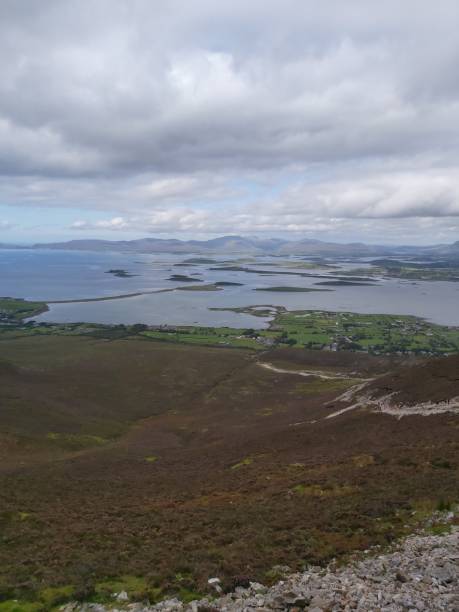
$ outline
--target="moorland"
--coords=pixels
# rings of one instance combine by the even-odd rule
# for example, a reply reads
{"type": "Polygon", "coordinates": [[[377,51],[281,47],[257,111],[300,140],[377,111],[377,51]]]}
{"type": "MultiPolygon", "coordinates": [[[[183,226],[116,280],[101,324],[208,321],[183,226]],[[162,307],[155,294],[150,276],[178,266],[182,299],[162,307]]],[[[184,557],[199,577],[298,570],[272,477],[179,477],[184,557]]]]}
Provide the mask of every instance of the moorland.
{"type": "Polygon", "coordinates": [[[454,412],[400,418],[363,406],[349,410],[342,393],[367,384],[372,394],[400,392],[405,402],[424,400],[441,401],[459,396],[458,357],[453,355],[434,360],[428,355],[387,353],[376,355],[354,350],[310,350],[307,343],[327,344],[337,321],[347,336],[355,327],[380,339],[391,325],[394,338],[411,328],[410,343],[429,336],[417,319],[375,319],[349,314],[278,311],[271,329],[262,331],[273,343],[262,343],[252,330],[178,329],[151,329],[146,326],[48,325],[22,324],[15,309],[32,314],[43,308],[43,304],[12,301],[1,307],[11,315],[0,331],[0,610],[50,610],[65,600],[111,601],[112,593],[125,589],[131,597],[155,601],[173,593],[187,601],[208,590],[207,578],[218,575],[228,590],[246,579],[274,582],[285,565],[297,570],[310,563],[325,564],[333,558],[345,559],[351,552],[385,544],[410,531],[428,514],[456,503],[459,438],[459,416],[454,412]]]}

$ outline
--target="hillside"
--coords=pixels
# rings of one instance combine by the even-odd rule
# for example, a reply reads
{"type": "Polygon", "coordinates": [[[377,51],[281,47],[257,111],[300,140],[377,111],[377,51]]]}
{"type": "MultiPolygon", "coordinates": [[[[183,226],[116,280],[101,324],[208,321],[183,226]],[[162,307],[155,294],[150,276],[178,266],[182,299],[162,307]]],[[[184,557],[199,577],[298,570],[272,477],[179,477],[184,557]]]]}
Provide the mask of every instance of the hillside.
{"type": "MultiPolygon", "coordinates": [[[[459,255],[459,244],[426,246],[402,246],[370,245],[362,243],[352,243],[344,244],[311,239],[290,240],[284,239],[235,236],[230,235],[207,240],[193,240],[163,239],[150,237],[133,240],[114,240],[82,239],[63,242],[39,243],[24,248],[40,249],[106,251],[113,251],[131,253],[196,253],[229,255],[233,254],[258,255],[291,255],[317,257],[386,257],[390,256],[407,258],[421,256],[428,259],[449,258],[457,259],[459,255]]],[[[17,245],[0,244],[0,248],[21,248],[17,245]]]]}
{"type": "Polygon", "coordinates": [[[351,387],[333,401],[333,405],[336,410],[326,418],[335,418],[351,411],[371,411],[383,413],[398,417],[420,415],[425,417],[441,414],[459,414],[459,358],[457,354],[439,359],[432,359],[423,363],[415,363],[403,368],[392,369],[390,373],[384,376],[374,378],[369,381],[351,387]]]}
{"type": "MultiPolygon", "coordinates": [[[[269,585],[279,578],[277,566],[288,565],[292,571],[302,570],[306,564],[320,565],[410,533],[421,518],[457,499],[457,450],[459,446],[459,413],[444,413],[398,419],[364,406],[330,417],[350,404],[338,398],[358,386],[411,380],[414,367],[425,367],[440,379],[441,367],[407,358],[288,349],[257,353],[235,349],[168,344],[139,337],[107,337],[103,334],[14,337],[14,332],[5,332],[1,339],[0,396],[0,530],[0,601],[16,599],[39,602],[32,610],[48,611],[54,603],[78,598],[103,603],[113,601],[112,592],[126,591],[132,601],[155,601],[176,596],[186,601],[209,594],[208,579],[217,575],[225,588],[232,591],[242,577],[269,585]]],[[[458,384],[453,375],[438,391],[453,396],[458,384]]],[[[438,361],[454,374],[456,361],[438,361]]],[[[396,383],[414,393],[415,384],[396,383]]]]}
{"type": "Polygon", "coordinates": [[[420,402],[429,402],[433,404],[449,402],[453,402],[455,398],[459,397],[459,355],[452,355],[445,358],[436,359],[396,371],[375,381],[368,387],[373,397],[380,397],[388,393],[393,394],[396,401],[413,407],[420,402]]]}
{"type": "MultiPolygon", "coordinates": [[[[459,604],[459,567],[457,563],[457,552],[459,545],[459,528],[448,525],[448,521],[454,518],[454,513],[436,514],[430,530],[437,535],[428,532],[409,537],[399,545],[382,554],[361,555],[344,566],[332,565],[325,570],[318,567],[309,568],[304,572],[285,576],[283,580],[269,588],[261,584],[242,580],[240,585],[235,591],[215,599],[208,598],[188,604],[173,599],[151,606],[140,604],[127,604],[126,608],[121,604],[128,595],[124,592],[113,597],[119,601],[117,607],[135,612],[183,612],[210,611],[239,612],[246,610],[274,611],[289,610],[299,611],[305,609],[317,612],[354,609],[363,612],[370,610],[387,610],[392,612],[419,611],[441,612],[456,611],[459,604]]],[[[73,604],[64,607],[64,612],[108,612],[109,607],[73,604]]],[[[219,580],[215,578],[210,580],[219,589],[219,580]]]]}

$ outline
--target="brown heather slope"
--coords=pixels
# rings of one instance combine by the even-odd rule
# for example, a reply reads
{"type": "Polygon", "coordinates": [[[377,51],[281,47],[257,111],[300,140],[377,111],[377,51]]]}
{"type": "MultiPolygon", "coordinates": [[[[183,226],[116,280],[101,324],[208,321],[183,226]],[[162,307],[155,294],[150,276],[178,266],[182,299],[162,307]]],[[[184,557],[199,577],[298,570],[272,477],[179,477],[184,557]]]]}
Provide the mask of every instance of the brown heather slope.
{"type": "Polygon", "coordinates": [[[280,563],[299,569],[307,562],[319,563],[377,543],[384,544],[407,530],[421,511],[457,499],[458,481],[459,417],[455,415],[413,416],[402,420],[360,409],[329,419],[324,418],[335,409],[328,403],[356,380],[320,379],[262,369],[257,360],[292,369],[315,369],[366,377],[403,367],[400,362],[353,354],[312,353],[299,350],[272,351],[261,356],[238,350],[183,346],[132,339],[109,341],[78,337],[43,336],[0,341],[0,597],[33,594],[50,585],[71,585],[87,595],[104,579],[122,576],[141,576],[147,593],[182,593],[206,589],[208,577],[218,575],[228,582],[241,575],[265,581],[276,576],[269,569],[280,563]]]}
{"type": "Polygon", "coordinates": [[[425,363],[416,364],[410,367],[397,370],[375,381],[369,386],[372,396],[376,397],[390,393],[395,393],[398,402],[408,405],[413,405],[426,402],[436,403],[451,400],[459,396],[459,355],[454,355],[447,358],[432,359],[425,363]]]}

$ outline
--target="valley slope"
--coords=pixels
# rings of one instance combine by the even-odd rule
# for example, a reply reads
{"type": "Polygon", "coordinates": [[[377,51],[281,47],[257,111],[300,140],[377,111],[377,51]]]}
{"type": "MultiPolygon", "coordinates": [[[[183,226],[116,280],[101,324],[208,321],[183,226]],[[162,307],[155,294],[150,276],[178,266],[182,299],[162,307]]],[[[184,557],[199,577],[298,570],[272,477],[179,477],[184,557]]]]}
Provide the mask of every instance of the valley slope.
{"type": "Polygon", "coordinates": [[[376,395],[390,384],[404,391],[404,401],[417,401],[419,376],[433,392],[432,400],[459,395],[456,356],[432,362],[415,357],[371,356],[359,353],[312,351],[285,348],[260,352],[153,342],[143,337],[25,336],[16,339],[4,334],[0,340],[0,432],[0,597],[30,599],[46,610],[61,597],[105,601],[115,589],[125,589],[134,597],[157,599],[173,593],[187,600],[207,591],[207,578],[218,575],[230,589],[240,575],[266,582],[276,580],[276,566],[283,565],[296,569],[390,541],[411,530],[416,522],[433,510],[456,501],[458,480],[459,416],[456,412],[398,418],[364,406],[326,418],[347,404],[338,398],[353,387],[369,383],[376,395]]]}

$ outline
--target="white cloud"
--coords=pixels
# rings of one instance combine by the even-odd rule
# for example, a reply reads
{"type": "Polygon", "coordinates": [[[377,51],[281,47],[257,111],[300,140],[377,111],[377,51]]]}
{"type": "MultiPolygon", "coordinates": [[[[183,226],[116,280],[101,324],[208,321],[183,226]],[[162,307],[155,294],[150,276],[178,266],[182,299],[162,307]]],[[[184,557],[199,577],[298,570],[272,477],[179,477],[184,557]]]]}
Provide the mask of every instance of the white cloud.
{"type": "MultiPolygon", "coordinates": [[[[146,227],[190,232],[219,230],[319,232],[328,228],[362,228],[365,219],[378,220],[410,218],[441,218],[445,229],[458,212],[459,138],[459,42],[455,25],[459,20],[459,5],[456,0],[443,0],[441,8],[429,2],[410,0],[368,4],[367,0],[334,1],[292,0],[234,0],[230,3],[137,0],[133,5],[119,0],[95,0],[89,12],[75,2],[45,0],[35,4],[6,1],[0,5],[0,200],[12,206],[62,207],[105,211],[115,230],[146,227]]],[[[111,229],[83,220],[77,229],[111,229]]]]}
{"type": "Polygon", "coordinates": [[[83,230],[88,229],[118,230],[126,229],[129,228],[129,222],[122,217],[117,217],[107,220],[102,220],[94,222],[90,222],[83,220],[77,220],[71,225],[71,229],[83,230]]]}
{"type": "Polygon", "coordinates": [[[307,215],[319,215],[325,218],[350,219],[354,218],[369,219],[426,217],[459,217],[459,176],[455,170],[433,171],[427,170],[423,172],[379,174],[372,176],[312,185],[305,184],[297,185],[286,190],[276,202],[259,205],[262,210],[269,208],[300,217],[307,215]]]}

